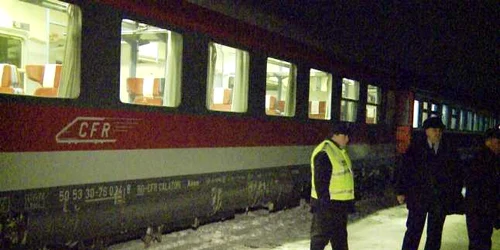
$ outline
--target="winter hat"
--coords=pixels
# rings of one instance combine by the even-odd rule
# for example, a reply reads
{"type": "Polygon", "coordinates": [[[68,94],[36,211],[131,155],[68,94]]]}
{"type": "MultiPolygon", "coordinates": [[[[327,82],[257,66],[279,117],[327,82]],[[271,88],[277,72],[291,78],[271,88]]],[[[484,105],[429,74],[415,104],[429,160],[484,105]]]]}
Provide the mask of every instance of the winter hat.
{"type": "Polygon", "coordinates": [[[423,124],[423,129],[433,128],[437,128],[444,129],[445,127],[445,126],[442,122],[440,118],[436,116],[432,117],[431,117],[425,120],[423,124]]]}

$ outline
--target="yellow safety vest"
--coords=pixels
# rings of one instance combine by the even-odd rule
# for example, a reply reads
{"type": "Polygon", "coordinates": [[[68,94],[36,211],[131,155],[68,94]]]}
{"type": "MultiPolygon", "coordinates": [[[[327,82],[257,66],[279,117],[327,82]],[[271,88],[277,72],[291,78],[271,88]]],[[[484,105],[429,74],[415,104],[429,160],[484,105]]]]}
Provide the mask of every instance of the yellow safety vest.
{"type": "Polygon", "coordinates": [[[323,151],[326,152],[330,161],[332,166],[332,170],[329,187],[330,200],[354,200],[354,180],[352,170],[352,163],[345,149],[341,149],[330,140],[325,140],[314,149],[311,158],[311,186],[312,184],[311,193],[311,197],[317,199],[318,199],[318,195],[316,192],[314,174],[314,159],[317,154],[323,151]]]}

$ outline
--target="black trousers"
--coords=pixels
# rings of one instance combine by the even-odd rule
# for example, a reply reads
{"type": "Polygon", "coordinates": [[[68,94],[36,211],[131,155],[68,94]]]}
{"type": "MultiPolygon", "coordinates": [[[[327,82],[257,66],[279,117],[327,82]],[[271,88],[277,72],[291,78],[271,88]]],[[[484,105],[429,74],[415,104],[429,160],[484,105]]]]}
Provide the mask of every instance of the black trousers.
{"type": "Polygon", "coordinates": [[[469,240],[469,250],[492,250],[492,241],[491,239],[493,231],[494,222],[496,217],[494,216],[482,215],[472,214],[466,214],[466,221],[469,240]]]}
{"type": "Polygon", "coordinates": [[[428,212],[416,210],[409,210],[408,216],[406,224],[407,229],[403,241],[402,250],[418,250],[419,243],[421,238],[426,219],[427,217],[427,237],[425,246],[424,250],[440,250],[441,244],[442,232],[446,215],[443,211],[428,212]]]}
{"type": "Polygon", "coordinates": [[[311,229],[311,239],[310,250],[323,250],[328,243],[330,242],[333,250],[348,250],[347,236],[347,227],[348,211],[343,211],[341,212],[333,210],[316,210],[313,214],[311,229]]]}

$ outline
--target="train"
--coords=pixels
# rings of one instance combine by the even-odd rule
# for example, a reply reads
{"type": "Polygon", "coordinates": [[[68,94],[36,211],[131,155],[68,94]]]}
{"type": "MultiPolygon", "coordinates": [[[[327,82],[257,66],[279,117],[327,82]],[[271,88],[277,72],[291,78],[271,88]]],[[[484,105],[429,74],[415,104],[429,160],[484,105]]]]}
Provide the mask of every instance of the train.
{"type": "Polygon", "coordinates": [[[317,48],[267,29],[259,27],[188,2],[94,0],[3,0],[0,6],[0,239],[0,248],[37,249],[101,249],[112,242],[166,232],[232,218],[235,213],[260,208],[276,211],[296,206],[310,195],[310,158],[313,147],[328,136],[329,130],[334,123],[347,123],[353,132],[349,149],[352,157],[356,181],[356,195],[359,200],[380,196],[390,189],[389,179],[400,155],[413,137],[422,133],[422,121],[433,115],[441,116],[448,129],[446,133],[459,144],[464,161],[470,156],[481,132],[499,123],[498,109],[469,106],[413,86],[419,78],[385,69],[358,65],[341,60],[317,48]]]}

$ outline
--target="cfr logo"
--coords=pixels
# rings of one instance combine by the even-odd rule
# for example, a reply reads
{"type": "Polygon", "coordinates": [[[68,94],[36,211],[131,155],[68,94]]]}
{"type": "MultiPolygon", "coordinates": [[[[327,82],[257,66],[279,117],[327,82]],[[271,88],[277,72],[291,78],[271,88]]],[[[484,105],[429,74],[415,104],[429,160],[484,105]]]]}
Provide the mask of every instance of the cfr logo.
{"type": "Polygon", "coordinates": [[[126,132],[136,126],[141,119],[127,118],[118,118],[96,117],[77,117],[60,131],[56,136],[57,143],[112,143],[116,142],[117,134],[126,132]]]}

